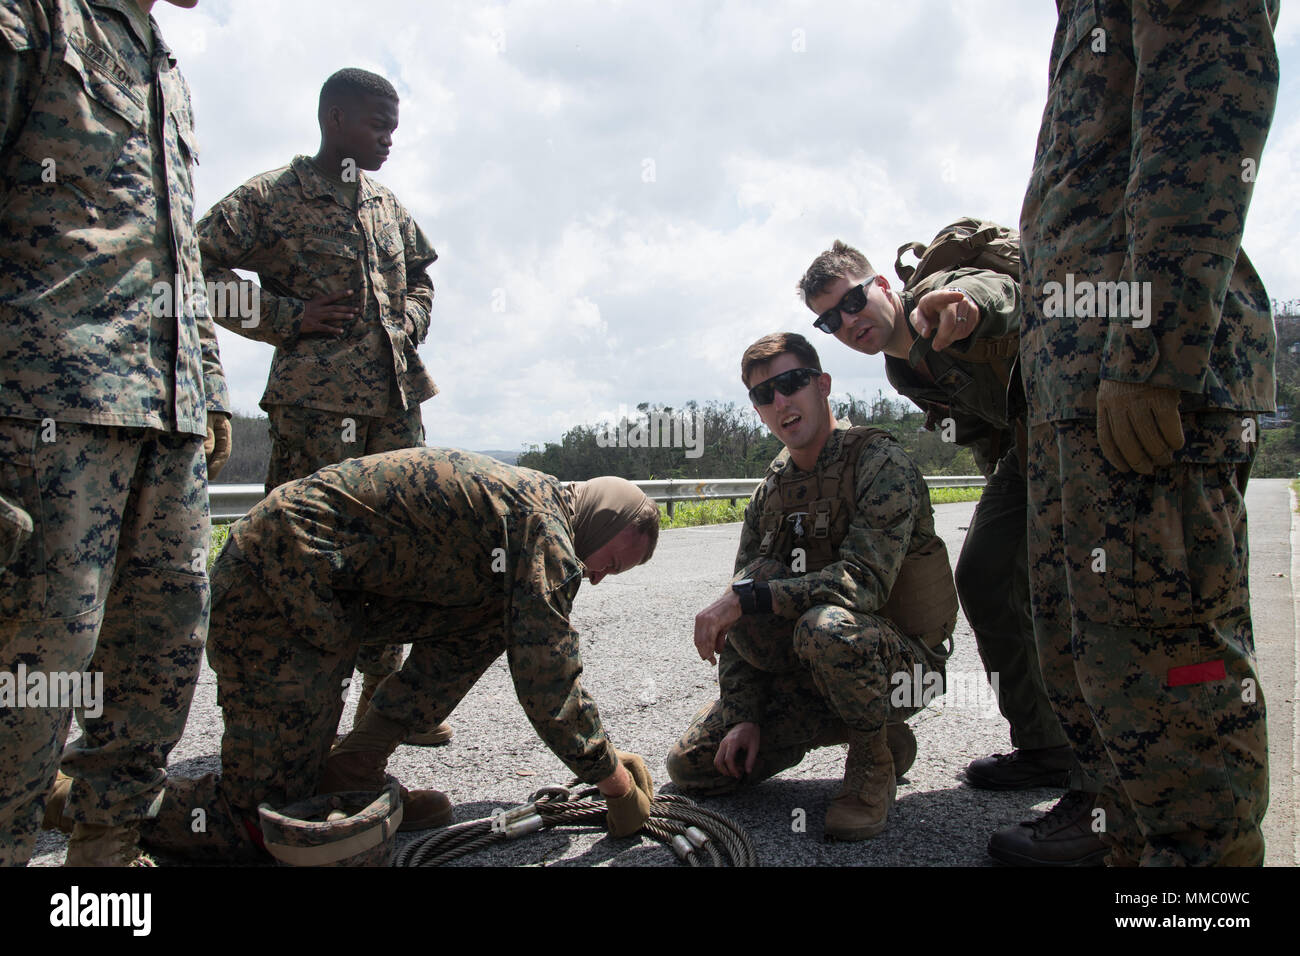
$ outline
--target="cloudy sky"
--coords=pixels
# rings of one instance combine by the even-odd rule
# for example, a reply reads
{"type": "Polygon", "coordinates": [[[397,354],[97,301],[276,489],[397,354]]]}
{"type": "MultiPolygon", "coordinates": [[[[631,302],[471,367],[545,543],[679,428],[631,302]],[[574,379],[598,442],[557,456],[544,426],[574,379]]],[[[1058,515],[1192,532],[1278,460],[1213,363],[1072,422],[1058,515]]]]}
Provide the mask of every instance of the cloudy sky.
{"type": "MultiPolygon", "coordinates": [[[[201,211],[251,176],[317,149],[316,103],[321,81],[336,69],[354,65],[387,75],[400,92],[401,112],[391,159],[379,173],[431,238],[441,258],[430,269],[437,290],[431,335],[420,352],[443,392],[423,405],[428,444],[504,450],[558,439],[569,425],[611,418],[641,402],[745,401],[738,374],[739,354],[757,336],[790,328],[814,336],[838,396],[891,394],[880,357],[864,357],[815,332],[793,288],[812,257],[837,237],[856,245],[889,277],[896,248],[966,214],[1016,225],[1043,105],[1055,10],[1050,0],[917,0],[911,3],[813,0],[436,2],[428,0],[203,0],[191,11],[159,3],[154,12],[193,89],[202,154],[197,193],[201,211]]],[[[1278,32],[1283,87],[1253,201],[1245,244],[1273,297],[1300,299],[1300,95],[1297,16],[1285,6],[1278,32]]],[[[236,408],[255,413],[269,367],[272,348],[221,330],[221,349],[236,408]]]]}

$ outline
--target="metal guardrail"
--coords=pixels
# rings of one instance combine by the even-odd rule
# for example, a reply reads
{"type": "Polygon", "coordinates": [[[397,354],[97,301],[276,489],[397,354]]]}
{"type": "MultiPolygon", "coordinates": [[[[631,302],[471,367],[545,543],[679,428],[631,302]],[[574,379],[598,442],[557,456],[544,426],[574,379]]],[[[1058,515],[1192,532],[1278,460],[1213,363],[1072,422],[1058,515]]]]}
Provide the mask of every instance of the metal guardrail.
{"type": "MultiPolygon", "coordinates": [[[[749,499],[763,478],[744,478],[739,479],[679,479],[638,481],[634,482],[647,496],[658,502],[666,502],[671,515],[675,502],[726,499],[732,500],[749,499]]],[[[264,497],[263,485],[255,484],[210,485],[210,504],[213,523],[231,522],[239,519],[264,497]]],[[[926,480],[930,487],[982,487],[985,483],[983,476],[927,476],[926,480]]]]}
{"type": "Polygon", "coordinates": [[[259,484],[214,484],[209,486],[211,520],[215,523],[231,522],[239,519],[265,496],[264,486],[259,484]]]}

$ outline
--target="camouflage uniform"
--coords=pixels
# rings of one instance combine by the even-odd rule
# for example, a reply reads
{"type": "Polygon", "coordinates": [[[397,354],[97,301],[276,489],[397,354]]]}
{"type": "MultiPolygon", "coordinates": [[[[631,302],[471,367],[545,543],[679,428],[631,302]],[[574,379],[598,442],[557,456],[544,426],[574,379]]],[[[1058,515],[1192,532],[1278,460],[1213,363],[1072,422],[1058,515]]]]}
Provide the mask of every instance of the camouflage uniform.
{"type": "Polygon", "coordinates": [[[775,614],[745,616],[729,633],[719,660],[720,699],[697,716],[667,757],[669,774],[680,788],[700,792],[721,792],[737,786],[737,780],[719,773],[712,763],[724,735],[738,723],[756,722],[761,732],[758,762],[746,782],[758,782],[800,762],[809,749],[848,741],[850,732],[872,732],[916,712],[922,702],[913,699],[896,708],[891,700],[900,685],[896,675],[914,675],[915,669],[942,674],[947,653],[940,646],[951,637],[955,621],[955,594],[946,623],[931,634],[907,636],[884,614],[905,556],[934,546],[936,540],[928,491],[920,473],[892,437],[873,430],[857,442],[852,503],[823,496],[849,462],[846,446],[853,447],[847,423],[837,423],[812,472],[802,473],[783,449],[747,507],[736,564],[736,577],[769,580],[775,614]],[[809,494],[773,512],[778,483],[790,479],[809,494]],[[830,520],[823,529],[816,515],[823,502],[830,520]],[[823,538],[826,560],[816,560],[817,538],[823,538]],[[806,558],[808,573],[791,571],[806,558]],[[804,508],[793,522],[790,507],[804,508]]]}
{"type": "Polygon", "coordinates": [[[921,294],[946,287],[963,290],[980,310],[980,322],[971,335],[939,352],[930,349],[932,340],[916,336],[908,360],[885,355],[886,375],[895,389],[927,412],[927,425],[942,427],[943,420],[951,417],[956,443],[971,448],[987,482],[971,522],[955,571],[957,589],[987,674],[997,676],[998,706],[1009,724],[1012,746],[1020,750],[1059,747],[1067,742],[1046,692],[1040,670],[1030,607],[1026,533],[1026,485],[1015,436],[1019,423],[1008,413],[1007,390],[1020,324],[1019,290],[1013,278],[986,270],[963,268],[928,276],[916,289],[900,294],[906,322],[921,294]],[[972,347],[1006,351],[981,361],[967,360],[972,347]],[[929,379],[914,369],[919,366],[929,372],[929,379]]]}
{"type": "MultiPolygon", "coordinates": [[[[249,319],[216,302],[215,319],[232,332],[276,346],[268,382],[260,404],[269,414],[272,445],[266,491],[343,459],[422,445],[424,433],[419,405],[438,391],[415,350],[428,334],[434,289],[425,269],[438,258],[426,236],[391,192],[358,170],[355,197],[320,171],[308,157],[298,155],[290,165],[254,177],[215,205],[197,224],[206,277],[225,291],[242,282],[232,269],[256,272],[261,284],[258,316],[249,319]],[[341,336],[298,334],[305,301],[349,289],[356,293],[341,304],[352,304],[361,312],[341,336]]],[[[365,649],[360,660],[363,673],[381,677],[394,671],[400,661],[401,646],[365,649]]],[[[224,302],[249,300],[228,295],[224,302]]]]}
{"type": "MultiPolygon", "coordinates": [[[[34,531],[0,577],[0,674],[89,670],[106,676],[102,716],[77,715],[84,733],[62,761],[75,782],[66,813],[82,822],[116,826],[146,815],[161,796],[167,755],[183,731],[207,629],[209,520],[203,439],[209,411],[227,411],[227,399],[213,327],[201,293],[190,167],[197,159],[188,89],[154,23],[130,0],[3,0],[0,4],[0,132],[4,169],[0,227],[0,491],[34,517],[34,531]]],[[[70,725],[68,708],[0,706],[0,864],[27,862],[70,725]]]]}
{"type": "Polygon", "coordinates": [[[1255,669],[1249,602],[1244,486],[1255,451],[1254,415],[1274,407],[1274,334],[1268,297],[1240,244],[1256,163],[1270,124],[1279,78],[1272,32],[1277,5],[1063,0],[1053,48],[1048,101],[1022,215],[1024,325],[1021,350],[1029,412],[1030,559],[1037,641],[1050,694],[1077,757],[1104,788],[1109,861],[1158,865],[1257,864],[1264,858],[1260,823],[1267,805],[1265,709],[1255,669]],[[1101,379],[1177,389],[1186,445],[1152,475],[1117,470],[1100,452],[1096,431],[1096,396],[1101,379]],[[1115,302],[1089,307],[1079,283],[1150,282],[1148,322],[1116,314],[1115,302]],[[1076,291],[1067,312],[1059,290],[1076,291]]]}
{"type": "MultiPolygon", "coordinates": [[[[522,708],[548,747],[580,778],[591,783],[613,774],[617,764],[594,702],[582,688],[578,637],[567,622],[584,570],[574,550],[568,491],[553,477],[466,452],[422,447],[349,460],[278,488],[237,523],[213,570],[213,615],[207,656],[218,677],[218,701],[223,709],[222,778],[181,792],[182,813],[227,802],[236,815],[250,815],[262,800],[281,807],[314,794],[342,709],[342,690],[360,645],[399,636],[413,645],[408,661],[376,691],[371,707],[390,720],[413,727],[432,726],[446,718],[491,663],[505,651],[522,708]]],[[[215,850],[227,853],[229,837],[214,831],[215,850]]]]}

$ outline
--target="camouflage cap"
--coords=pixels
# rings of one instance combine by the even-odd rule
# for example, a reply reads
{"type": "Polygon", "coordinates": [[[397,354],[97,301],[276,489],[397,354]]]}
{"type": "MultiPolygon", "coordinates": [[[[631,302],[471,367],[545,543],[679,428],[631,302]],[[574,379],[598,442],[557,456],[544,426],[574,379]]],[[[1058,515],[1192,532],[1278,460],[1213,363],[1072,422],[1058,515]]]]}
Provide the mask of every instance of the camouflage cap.
{"type": "Polygon", "coordinates": [[[290,866],[387,866],[391,864],[394,846],[393,838],[402,822],[403,810],[399,783],[389,776],[387,788],[381,793],[357,791],[319,795],[278,810],[262,803],[259,812],[265,847],[280,863],[290,866]]]}

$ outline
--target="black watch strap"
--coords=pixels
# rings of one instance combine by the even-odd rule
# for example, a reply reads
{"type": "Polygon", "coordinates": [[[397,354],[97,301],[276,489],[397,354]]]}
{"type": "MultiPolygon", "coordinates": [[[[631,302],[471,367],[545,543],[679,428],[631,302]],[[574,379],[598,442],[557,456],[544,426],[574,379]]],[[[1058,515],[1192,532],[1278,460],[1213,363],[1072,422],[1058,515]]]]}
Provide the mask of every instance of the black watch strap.
{"type": "Polygon", "coordinates": [[[733,583],[732,588],[737,595],[744,615],[761,614],[772,614],[772,598],[770,588],[766,581],[756,581],[747,578],[733,583]]]}
{"type": "Polygon", "coordinates": [[[737,595],[743,615],[750,615],[756,613],[755,582],[751,579],[747,578],[732,583],[732,590],[737,595]]]}

